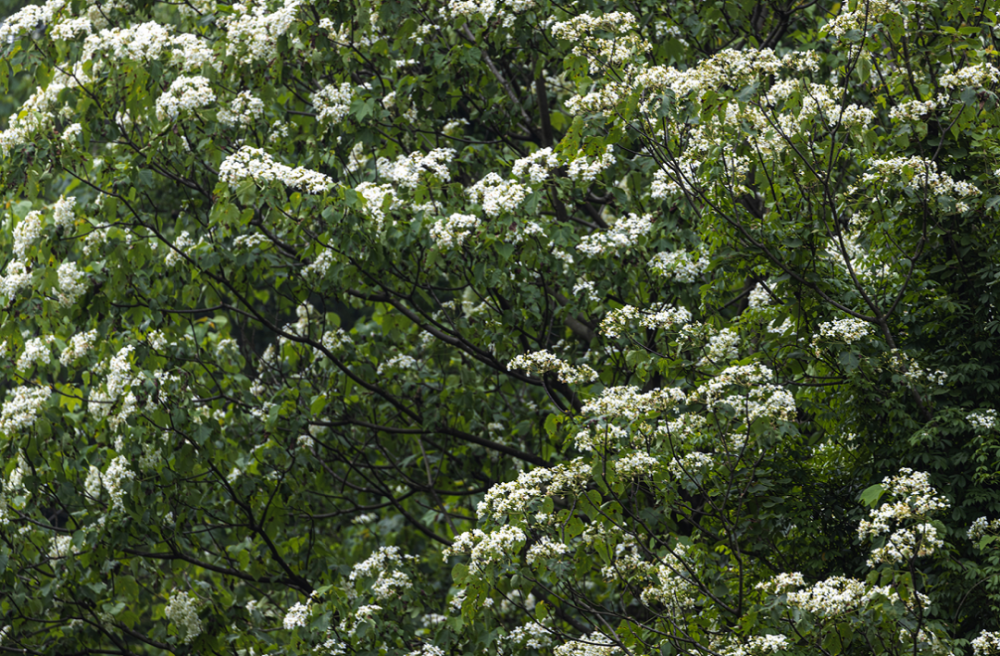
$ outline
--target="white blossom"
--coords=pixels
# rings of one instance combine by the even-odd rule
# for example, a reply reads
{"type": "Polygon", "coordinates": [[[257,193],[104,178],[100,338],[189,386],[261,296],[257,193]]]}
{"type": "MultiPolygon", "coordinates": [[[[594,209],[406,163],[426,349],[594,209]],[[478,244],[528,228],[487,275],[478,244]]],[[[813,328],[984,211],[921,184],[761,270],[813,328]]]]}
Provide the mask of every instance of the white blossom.
{"type": "Polygon", "coordinates": [[[61,263],[57,270],[58,289],[57,294],[60,305],[67,307],[73,305],[86,291],[86,273],[78,269],[76,262],[69,261],[61,263]]]}
{"type": "Polygon", "coordinates": [[[9,436],[20,429],[26,428],[32,425],[36,419],[39,411],[51,395],[51,390],[47,387],[20,386],[8,391],[7,396],[0,411],[0,431],[9,436]]]}
{"type": "Polygon", "coordinates": [[[317,122],[330,121],[336,123],[341,121],[348,114],[353,94],[353,89],[350,83],[345,82],[340,85],[327,85],[312,95],[312,101],[317,113],[317,122]]]}
{"type": "Polygon", "coordinates": [[[182,111],[191,111],[208,106],[214,102],[216,97],[211,87],[208,79],[202,76],[179,76],[171,84],[168,90],[156,100],[156,116],[161,121],[177,119],[182,111]]]}
{"type": "Polygon", "coordinates": [[[196,609],[196,598],[188,592],[175,592],[169,597],[169,602],[165,608],[164,613],[168,620],[172,622],[178,630],[181,640],[185,644],[189,644],[202,633],[202,625],[196,609]]]}
{"type": "Polygon", "coordinates": [[[481,205],[485,213],[492,218],[498,216],[503,212],[513,212],[526,198],[529,189],[517,182],[504,180],[496,172],[491,172],[466,191],[470,198],[481,205]]]}
{"type": "Polygon", "coordinates": [[[264,115],[264,105],[262,100],[249,91],[243,91],[232,100],[227,107],[221,108],[217,114],[218,120],[225,125],[231,126],[236,125],[250,126],[264,115]]]}
{"type": "Polygon", "coordinates": [[[589,365],[572,366],[545,350],[535,352],[519,355],[512,359],[508,364],[508,370],[522,370],[537,374],[542,374],[554,371],[561,382],[570,384],[589,383],[597,379],[597,374],[589,365]]]}
{"type": "Polygon", "coordinates": [[[222,163],[219,170],[220,180],[230,185],[236,185],[245,180],[249,179],[260,184],[279,181],[290,187],[301,189],[309,193],[321,193],[330,189],[334,183],[328,176],[302,167],[293,168],[275,161],[265,150],[243,145],[238,152],[226,158],[222,163]]]}

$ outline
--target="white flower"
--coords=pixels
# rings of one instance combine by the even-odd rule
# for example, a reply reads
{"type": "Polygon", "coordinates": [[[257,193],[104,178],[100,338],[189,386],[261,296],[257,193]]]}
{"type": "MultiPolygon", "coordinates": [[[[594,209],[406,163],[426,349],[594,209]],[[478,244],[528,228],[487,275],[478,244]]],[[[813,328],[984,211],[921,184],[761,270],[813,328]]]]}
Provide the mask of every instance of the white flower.
{"type": "Polygon", "coordinates": [[[395,161],[391,162],[384,158],[380,158],[377,162],[377,166],[381,174],[404,189],[414,189],[421,183],[421,174],[426,173],[442,181],[447,181],[449,174],[447,166],[457,154],[455,150],[450,148],[439,148],[431,151],[425,155],[419,152],[398,156],[395,161]]]}
{"type": "Polygon", "coordinates": [[[44,364],[50,364],[50,344],[54,341],[54,337],[50,335],[43,337],[31,338],[25,342],[24,350],[16,363],[16,368],[22,372],[37,362],[44,364]]]}
{"type": "Polygon", "coordinates": [[[6,271],[6,275],[0,278],[0,293],[10,299],[12,299],[25,288],[30,286],[32,276],[24,262],[17,260],[12,260],[7,264],[6,271]]]}
{"type": "Polygon", "coordinates": [[[549,372],[555,372],[559,381],[570,384],[580,384],[592,382],[597,379],[598,375],[591,367],[585,364],[578,366],[572,366],[545,350],[519,355],[508,363],[508,370],[522,370],[538,374],[543,374],[549,372]]]}
{"type": "MultiPolygon", "coordinates": [[[[53,221],[56,226],[65,229],[71,227],[74,221],[74,215],[73,211],[76,201],[75,197],[66,198],[61,196],[52,206],[53,214],[53,221]]],[[[64,134],[64,139],[71,130],[74,126],[69,126],[64,134]]],[[[79,124],[75,124],[78,133],[80,128],[79,124]]]]}
{"type": "Polygon", "coordinates": [[[202,625],[195,606],[196,600],[194,596],[187,592],[174,592],[164,611],[165,615],[176,627],[184,644],[190,644],[202,631],[202,625]]]}
{"type": "Polygon", "coordinates": [[[19,260],[24,260],[27,254],[28,247],[32,244],[40,237],[42,229],[42,214],[38,211],[31,211],[14,228],[13,234],[14,240],[13,250],[15,258],[19,260]]]}
{"type": "Polygon", "coordinates": [[[20,386],[9,391],[0,411],[0,432],[9,435],[19,429],[31,426],[37,417],[39,411],[51,395],[51,390],[47,387],[38,387],[20,386]]]}
{"type": "Polygon", "coordinates": [[[339,86],[335,85],[327,85],[312,95],[312,101],[317,113],[317,121],[323,122],[325,121],[340,122],[348,113],[353,93],[352,85],[345,82],[339,86]]]}
{"type": "Polygon", "coordinates": [[[364,579],[376,579],[366,587],[373,595],[377,601],[386,601],[396,598],[404,591],[413,587],[409,576],[401,570],[406,560],[412,560],[416,557],[401,554],[399,548],[394,546],[380,548],[365,560],[354,566],[348,580],[353,585],[364,579]]]}
{"type": "Polygon", "coordinates": [[[123,501],[124,497],[124,491],[121,487],[121,483],[125,480],[133,480],[136,474],[127,468],[128,460],[123,456],[118,456],[113,459],[102,477],[102,482],[112,501],[113,508],[119,511],[124,511],[123,501]]]}
{"type": "Polygon", "coordinates": [[[302,189],[308,193],[321,193],[330,189],[334,182],[326,175],[301,167],[292,168],[276,161],[262,149],[243,145],[238,152],[226,158],[220,166],[219,173],[220,180],[230,185],[236,185],[245,180],[250,179],[260,184],[275,181],[279,181],[290,187],[302,189]]]}
{"type": "Polygon", "coordinates": [[[641,215],[631,213],[626,217],[619,218],[606,232],[597,232],[583,236],[576,248],[587,256],[594,257],[615,253],[635,246],[639,237],[648,234],[653,224],[653,218],[651,214],[641,215]]]}
{"type": "Polygon", "coordinates": [[[841,319],[830,322],[824,322],[819,325],[819,337],[843,342],[848,344],[852,344],[872,334],[872,329],[871,325],[864,321],[851,317],[847,318],[841,319]]]}
{"type": "Polygon", "coordinates": [[[1000,652],[1000,632],[993,632],[983,631],[979,636],[972,641],[972,644],[974,656],[991,656],[1000,652]]]}
{"type": "Polygon", "coordinates": [[[609,145],[605,153],[591,161],[587,157],[583,156],[570,161],[568,167],[567,174],[570,179],[587,182],[592,182],[600,172],[606,169],[614,163],[614,147],[609,145]]]}
{"type": "Polygon", "coordinates": [[[378,185],[367,181],[359,184],[354,190],[365,199],[364,213],[375,222],[376,233],[382,230],[385,218],[385,208],[394,209],[398,207],[399,201],[395,194],[394,188],[389,184],[378,185]]]}
{"type": "Polygon", "coordinates": [[[547,179],[551,171],[559,166],[559,160],[550,148],[543,148],[526,157],[516,160],[512,169],[512,173],[515,177],[522,178],[527,175],[531,183],[536,184],[540,183],[547,179]]]}
{"type": "Polygon", "coordinates": [[[283,620],[283,627],[288,630],[298,627],[305,627],[311,610],[311,604],[296,603],[288,610],[283,620]]]}
{"type": "Polygon", "coordinates": [[[254,95],[249,91],[243,91],[232,100],[228,107],[224,107],[218,111],[217,117],[220,122],[227,126],[240,125],[249,126],[262,117],[264,112],[264,105],[262,100],[254,95]]]}
{"type": "Polygon", "coordinates": [[[73,554],[72,549],[72,535],[58,535],[53,538],[50,544],[48,556],[51,559],[60,559],[65,558],[73,554]]]}
{"type": "Polygon", "coordinates": [[[469,235],[481,224],[476,216],[456,213],[438,221],[431,226],[430,235],[440,249],[445,250],[461,246],[469,235]]]}
{"type": "Polygon", "coordinates": [[[58,288],[57,293],[60,304],[65,307],[73,305],[86,291],[86,273],[78,269],[76,262],[62,262],[57,271],[58,288]]]}
{"type": "Polygon", "coordinates": [[[649,265],[652,270],[662,276],[683,283],[692,283],[703,273],[709,264],[709,260],[699,252],[673,251],[675,252],[662,252],[657,254],[650,260],[649,265]]]}
{"type": "Polygon", "coordinates": [[[529,189],[516,182],[504,180],[496,172],[491,172],[471,187],[466,190],[467,195],[475,202],[479,203],[487,215],[491,217],[499,216],[503,212],[513,212],[525,199],[529,189]]]}
{"type": "Polygon", "coordinates": [[[1000,427],[996,410],[992,408],[974,411],[966,416],[966,420],[977,434],[983,434],[996,430],[1000,427]]]}
{"type": "Polygon", "coordinates": [[[234,55],[246,52],[253,60],[271,59],[277,55],[277,39],[285,34],[295,20],[298,8],[304,4],[301,0],[284,0],[282,7],[271,13],[267,13],[265,4],[234,3],[232,14],[219,21],[227,30],[227,55],[234,55]]]}
{"type": "Polygon", "coordinates": [[[190,111],[208,106],[214,102],[216,97],[207,78],[200,76],[179,76],[173,82],[166,93],[162,94],[156,101],[156,110],[157,120],[176,120],[182,111],[190,111]]]}

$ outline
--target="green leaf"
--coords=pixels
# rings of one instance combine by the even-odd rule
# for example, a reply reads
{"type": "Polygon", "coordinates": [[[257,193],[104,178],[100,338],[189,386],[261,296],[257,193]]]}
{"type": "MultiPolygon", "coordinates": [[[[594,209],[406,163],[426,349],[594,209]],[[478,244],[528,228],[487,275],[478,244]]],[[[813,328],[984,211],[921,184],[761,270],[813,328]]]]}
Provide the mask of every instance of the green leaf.
{"type": "Polygon", "coordinates": [[[885,490],[881,484],[874,484],[865,489],[861,494],[859,498],[861,503],[870,507],[874,508],[877,504],[885,492],[885,490]]]}

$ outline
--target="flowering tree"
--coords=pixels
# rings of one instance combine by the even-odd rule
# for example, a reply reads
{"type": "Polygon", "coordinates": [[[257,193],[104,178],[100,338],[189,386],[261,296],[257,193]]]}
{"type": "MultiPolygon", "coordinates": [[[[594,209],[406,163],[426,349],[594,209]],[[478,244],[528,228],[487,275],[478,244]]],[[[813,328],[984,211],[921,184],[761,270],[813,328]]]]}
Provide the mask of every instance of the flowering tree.
{"type": "Polygon", "coordinates": [[[52,0],[10,14],[0,29],[3,80],[18,104],[0,136],[4,206],[0,355],[5,373],[0,423],[0,654],[553,654],[557,656],[994,653],[1000,651],[1000,424],[997,419],[1000,144],[997,135],[996,8],[984,0],[687,2],[430,0],[419,2],[52,0]]]}

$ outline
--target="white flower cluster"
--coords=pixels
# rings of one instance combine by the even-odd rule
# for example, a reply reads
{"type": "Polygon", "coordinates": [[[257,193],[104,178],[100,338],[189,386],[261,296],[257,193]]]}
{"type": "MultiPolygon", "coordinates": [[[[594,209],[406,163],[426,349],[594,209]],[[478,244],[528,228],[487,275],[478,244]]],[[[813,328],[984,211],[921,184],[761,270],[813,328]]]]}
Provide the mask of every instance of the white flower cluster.
{"type": "Polygon", "coordinates": [[[329,190],[334,182],[326,175],[301,167],[292,168],[276,161],[262,149],[244,146],[240,150],[224,160],[220,166],[219,173],[220,180],[230,185],[235,185],[249,178],[259,184],[279,181],[290,187],[301,189],[309,193],[321,193],[329,190]]]}
{"type": "Polygon", "coordinates": [[[380,363],[377,369],[377,374],[387,373],[394,370],[414,370],[419,367],[419,363],[411,356],[404,354],[398,354],[380,363]]]}
{"type": "Polygon", "coordinates": [[[119,455],[112,460],[107,469],[101,477],[102,482],[112,501],[113,508],[121,512],[125,511],[124,510],[123,502],[124,498],[124,491],[121,486],[123,480],[133,480],[136,474],[127,468],[128,461],[124,456],[119,455]]]}
{"type": "Polygon", "coordinates": [[[567,21],[553,23],[551,30],[554,37],[574,42],[573,55],[589,57],[591,73],[596,73],[603,64],[619,65],[629,63],[639,57],[652,46],[641,38],[634,32],[637,23],[634,15],[616,11],[597,16],[593,16],[585,12],[575,16],[567,21]],[[597,35],[610,33],[610,38],[597,35]]]}
{"type": "Polygon", "coordinates": [[[90,19],[84,16],[73,18],[67,18],[55,24],[51,31],[51,36],[54,41],[70,41],[82,36],[91,34],[93,30],[93,25],[90,19]]]}
{"type": "Polygon", "coordinates": [[[480,204],[487,215],[494,218],[504,212],[512,212],[524,201],[529,189],[519,183],[502,179],[499,174],[492,172],[466,190],[467,195],[475,202],[480,204]]]}
{"type": "Polygon", "coordinates": [[[869,568],[879,563],[903,563],[915,557],[930,555],[944,544],[934,525],[927,521],[929,517],[948,508],[950,503],[929,484],[929,475],[924,472],[915,472],[908,468],[902,468],[897,476],[885,478],[882,483],[885,492],[895,497],[894,501],[870,510],[868,519],[859,523],[858,532],[861,539],[889,534],[885,545],[873,551],[868,561],[869,568]],[[910,526],[893,530],[892,523],[910,522],[910,526]]]}
{"type": "Polygon", "coordinates": [[[50,544],[48,555],[49,559],[61,559],[73,555],[72,546],[72,535],[58,535],[53,538],[50,544]]]}
{"type": "Polygon", "coordinates": [[[477,515],[480,519],[488,517],[498,521],[511,514],[522,514],[527,511],[529,504],[543,495],[542,487],[548,496],[580,491],[589,477],[591,467],[581,459],[576,459],[567,463],[562,463],[551,468],[539,468],[525,472],[521,472],[516,480],[497,484],[491,487],[477,506],[477,515]]]}
{"type": "Polygon", "coordinates": [[[480,224],[479,219],[473,215],[455,213],[434,223],[430,229],[430,235],[439,249],[444,250],[460,247],[480,224]]]}
{"type": "Polygon", "coordinates": [[[567,170],[567,176],[573,180],[587,182],[593,182],[600,173],[612,165],[615,162],[613,146],[609,145],[604,153],[590,161],[587,157],[582,156],[570,161],[567,170]]]}
{"type": "Polygon", "coordinates": [[[76,262],[69,261],[61,263],[57,270],[57,277],[58,285],[57,294],[60,305],[67,307],[73,305],[86,291],[86,274],[78,269],[76,262]]]}
{"type": "Polygon", "coordinates": [[[365,560],[355,565],[349,577],[349,582],[353,585],[363,579],[376,579],[367,587],[378,601],[385,601],[398,597],[402,591],[413,587],[410,577],[399,569],[404,566],[405,560],[413,560],[417,557],[401,554],[399,548],[394,546],[380,548],[365,560]]]}
{"type": "Polygon", "coordinates": [[[38,387],[20,386],[9,391],[0,411],[0,432],[9,436],[17,430],[31,426],[37,417],[38,412],[50,397],[52,391],[47,387],[38,387]]]}
{"type": "Polygon", "coordinates": [[[470,567],[473,571],[483,570],[491,564],[503,562],[516,555],[515,548],[524,543],[527,539],[525,534],[518,526],[504,525],[489,533],[476,529],[458,535],[451,546],[443,550],[444,555],[448,556],[463,553],[471,553],[470,567]]]}
{"type": "Polygon", "coordinates": [[[647,68],[638,75],[636,82],[650,91],[659,91],[669,89],[679,98],[686,98],[693,92],[702,92],[726,87],[741,88],[762,77],[775,75],[783,68],[793,71],[809,72],[818,70],[821,59],[816,52],[791,52],[779,58],[770,48],[738,50],[726,48],[692,68],[680,70],[673,67],[657,66],[647,68]]]}
{"type": "Polygon", "coordinates": [[[40,24],[47,25],[51,23],[55,15],[66,6],[67,0],[48,0],[44,5],[28,5],[7,17],[0,26],[0,43],[7,44],[16,38],[29,33],[37,28],[40,24]]]}
{"type": "Polygon", "coordinates": [[[637,452],[623,456],[614,462],[615,471],[620,477],[627,478],[650,475],[660,469],[660,461],[656,458],[646,453],[637,451],[637,452]]]}
{"type": "Polygon", "coordinates": [[[73,210],[76,203],[76,198],[72,197],[66,198],[62,196],[52,205],[52,212],[53,222],[57,227],[65,229],[71,227],[74,221],[74,215],[73,210]]]}
{"type": "Polygon", "coordinates": [[[169,597],[169,602],[165,608],[164,613],[168,620],[174,624],[183,643],[190,644],[196,637],[202,633],[202,625],[196,609],[196,598],[188,592],[175,592],[169,597]]]}
{"type": "Polygon", "coordinates": [[[701,252],[674,251],[657,253],[649,262],[648,266],[657,274],[681,283],[693,283],[705,270],[709,264],[708,258],[703,257],[701,252]]]}
{"type": "Polygon", "coordinates": [[[619,218],[608,231],[584,235],[577,246],[577,250],[590,257],[596,257],[611,254],[621,250],[630,248],[636,245],[638,238],[649,233],[654,221],[652,214],[639,215],[631,213],[626,217],[619,218]]]}
{"type": "Polygon", "coordinates": [[[304,604],[297,602],[288,610],[283,620],[283,627],[287,630],[291,630],[297,627],[305,627],[311,611],[311,603],[304,604]]]}
{"type": "Polygon", "coordinates": [[[747,639],[745,643],[728,647],[719,652],[723,656],[755,656],[789,650],[790,646],[789,642],[786,636],[778,634],[769,634],[771,635],[753,636],[747,639]]]}
{"type": "Polygon", "coordinates": [[[851,317],[822,323],[819,326],[819,334],[813,338],[814,348],[818,339],[822,338],[852,344],[857,342],[872,334],[872,327],[869,323],[856,318],[851,317]]]}
{"type": "Polygon", "coordinates": [[[55,340],[54,336],[50,336],[38,337],[29,339],[25,342],[23,351],[16,363],[16,368],[22,372],[36,363],[49,364],[51,354],[49,345],[55,340]]]}
{"type": "Polygon", "coordinates": [[[740,345],[742,340],[738,333],[728,328],[724,328],[710,336],[702,357],[698,362],[697,366],[703,366],[711,364],[728,363],[738,358],[740,345]]]}
{"type": "Polygon", "coordinates": [[[232,100],[227,107],[221,108],[217,114],[218,120],[223,124],[229,126],[240,125],[249,126],[263,117],[264,111],[264,105],[262,100],[254,95],[251,91],[243,91],[232,100]]]}
{"type": "Polygon", "coordinates": [[[25,263],[18,260],[11,260],[6,267],[6,275],[0,277],[0,293],[10,299],[12,299],[25,288],[30,286],[32,276],[25,263]]]}
{"type": "Polygon", "coordinates": [[[353,96],[353,88],[350,83],[345,82],[340,85],[327,85],[312,95],[313,106],[317,111],[317,121],[323,121],[340,122],[348,113],[353,96]]]}
{"type": "Polygon", "coordinates": [[[966,415],[966,420],[977,434],[982,434],[1000,429],[1000,423],[998,423],[998,417],[995,409],[990,408],[975,411],[966,415]]]}
{"type": "Polygon", "coordinates": [[[939,385],[945,385],[948,377],[948,373],[941,370],[930,371],[925,369],[909,355],[897,349],[893,349],[890,353],[889,362],[889,369],[901,374],[906,380],[916,383],[929,383],[939,385]]]}
{"type": "Polygon", "coordinates": [[[994,66],[986,62],[964,67],[950,74],[941,76],[939,83],[946,88],[981,87],[990,87],[1000,81],[1000,71],[994,66]]]}
{"type": "Polygon", "coordinates": [[[759,309],[773,304],[775,299],[764,285],[757,284],[751,291],[748,298],[748,307],[752,309],[759,309]]]}
{"type": "Polygon", "coordinates": [[[693,452],[680,457],[674,457],[668,465],[668,470],[676,479],[686,482],[696,482],[698,477],[711,470],[714,466],[715,462],[711,455],[701,452],[693,452]]]}
{"type": "Polygon", "coordinates": [[[534,0],[448,0],[447,13],[452,18],[463,16],[470,18],[481,15],[486,23],[491,23],[495,20],[504,27],[512,26],[517,15],[535,6],[534,0]]]}
{"type": "Polygon", "coordinates": [[[421,173],[426,172],[431,174],[439,180],[446,182],[449,176],[447,165],[456,157],[456,151],[451,148],[436,148],[425,155],[419,152],[398,156],[395,161],[391,162],[384,158],[380,158],[377,162],[377,167],[381,173],[404,189],[414,189],[420,184],[421,173]]]}
{"type": "Polygon", "coordinates": [[[866,26],[870,28],[881,21],[887,14],[901,18],[904,28],[908,22],[907,15],[901,10],[905,6],[911,6],[916,3],[912,0],[867,0],[865,3],[860,3],[855,11],[843,11],[823,27],[825,32],[839,38],[844,36],[851,30],[861,30],[866,26]]]}
{"type": "Polygon", "coordinates": [[[684,404],[687,400],[685,393],[680,388],[662,387],[642,394],[636,386],[614,386],[603,389],[600,397],[590,400],[582,407],[582,413],[599,416],[616,417],[633,420],[653,412],[662,412],[684,404]]]}
{"type": "Polygon", "coordinates": [[[769,580],[760,582],[756,584],[755,589],[762,590],[771,594],[780,594],[791,588],[805,586],[804,578],[801,573],[797,572],[787,573],[782,572],[769,580]]]}
{"type": "Polygon", "coordinates": [[[591,382],[597,379],[598,375],[591,367],[585,364],[578,366],[571,366],[547,350],[542,350],[536,352],[518,355],[508,363],[508,370],[522,370],[537,374],[543,374],[547,372],[555,372],[561,382],[569,384],[583,384],[591,382]]]}
{"type": "Polygon", "coordinates": [[[40,211],[31,211],[14,227],[13,236],[14,240],[13,249],[14,256],[20,260],[24,260],[27,254],[28,248],[33,243],[41,236],[42,228],[42,215],[40,211]]]}
{"type": "Polygon", "coordinates": [[[975,541],[985,536],[988,532],[995,531],[1000,528],[1000,520],[996,520],[989,521],[984,517],[979,517],[972,523],[967,531],[967,535],[970,540],[975,541]]]}
{"type": "Polygon", "coordinates": [[[691,322],[692,318],[691,313],[684,307],[670,308],[663,305],[655,306],[644,312],[628,304],[623,307],[614,309],[605,316],[600,325],[600,332],[609,337],[616,338],[627,332],[632,322],[638,318],[641,327],[656,329],[672,329],[691,322]]]}
{"type": "Polygon", "coordinates": [[[972,641],[973,652],[974,656],[991,656],[1000,652],[1000,632],[993,632],[983,631],[979,636],[972,641]]]}
{"type": "Polygon", "coordinates": [[[282,7],[268,14],[265,2],[254,6],[249,2],[234,2],[232,6],[233,13],[217,21],[227,30],[227,55],[237,55],[244,51],[256,60],[269,59],[277,56],[277,39],[285,34],[295,20],[298,8],[303,4],[302,0],[284,0],[282,7]]]}
{"type": "Polygon", "coordinates": [[[208,106],[214,102],[216,98],[208,79],[202,76],[179,76],[171,84],[168,90],[156,100],[156,110],[157,120],[176,120],[182,111],[190,111],[208,106]]]}
{"type": "Polygon", "coordinates": [[[216,65],[216,58],[208,42],[195,34],[171,35],[171,27],[154,22],[147,23],[121,28],[102,29],[100,33],[88,36],[84,43],[80,61],[94,60],[100,61],[99,53],[107,53],[114,60],[126,58],[144,62],[156,60],[165,55],[169,55],[171,63],[183,71],[196,71],[206,64],[216,65]]]}
{"type": "Polygon", "coordinates": [[[876,596],[883,596],[893,601],[898,600],[898,595],[887,586],[867,588],[863,582],[852,578],[837,576],[818,582],[800,591],[787,593],[787,605],[824,617],[839,616],[865,606],[876,596]]]}
{"type": "Polygon", "coordinates": [[[692,399],[702,401],[710,409],[729,407],[744,415],[748,423],[760,418],[789,421],[796,413],[795,398],[784,388],[770,382],[774,377],[773,371],[767,367],[758,363],[745,365],[736,365],[728,367],[716,376],[699,386],[692,395],[692,399]]]}
{"type": "MultiPolygon", "coordinates": [[[[981,193],[977,187],[964,181],[956,181],[947,174],[938,172],[936,162],[917,156],[879,160],[877,159],[869,161],[869,169],[862,178],[862,184],[877,186],[885,182],[898,182],[905,188],[914,190],[927,189],[935,196],[953,196],[957,198],[967,198],[981,193]]],[[[963,201],[955,205],[958,211],[965,211],[969,208],[963,201]]]]}
{"type": "Polygon", "coordinates": [[[109,363],[109,373],[106,380],[106,388],[109,396],[113,399],[118,397],[125,389],[131,381],[131,365],[129,357],[134,351],[134,345],[127,345],[122,348],[111,359],[109,363]]]}
{"type": "Polygon", "coordinates": [[[375,222],[377,232],[381,231],[384,224],[386,207],[391,210],[397,208],[400,202],[396,195],[393,187],[389,184],[380,185],[367,181],[359,184],[354,190],[365,199],[364,213],[375,222]]]}
{"type": "Polygon", "coordinates": [[[554,541],[547,535],[542,537],[530,547],[526,555],[526,561],[529,565],[541,560],[549,560],[565,554],[569,549],[564,543],[554,541]]]}
{"type": "Polygon", "coordinates": [[[548,178],[551,171],[560,165],[559,159],[550,148],[542,148],[523,158],[518,159],[514,162],[512,173],[515,177],[522,178],[527,176],[531,183],[536,184],[543,182],[548,178]]]}
{"type": "Polygon", "coordinates": [[[14,148],[31,142],[38,133],[51,129],[56,117],[55,108],[63,89],[76,87],[90,79],[82,70],[82,65],[78,63],[71,72],[57,71],[53,78],[45,88],[38,87],[35,91],[8,120],[8,128],[0,134],[0,153],[6,156],[14,148]]]}
{"type": "Polygon", "coordinates": [[[607,636],[597,632],[579,638],[558,646],[554,650],[554,656],[618,656],[622,653],[621,649],[609,640],[607,636]]]}
{"type": "Polygon", "coordinates": [[[912,100],[901,103],[891,108],[889,114],[891,120],[899,122],[915,122],[923,120],[923,117],[931,113],[940,107],[946,105],[948,100],[942,93],[936,99],[932,98],[926,101],[912,100]]]}

